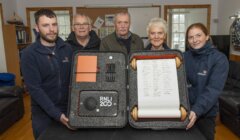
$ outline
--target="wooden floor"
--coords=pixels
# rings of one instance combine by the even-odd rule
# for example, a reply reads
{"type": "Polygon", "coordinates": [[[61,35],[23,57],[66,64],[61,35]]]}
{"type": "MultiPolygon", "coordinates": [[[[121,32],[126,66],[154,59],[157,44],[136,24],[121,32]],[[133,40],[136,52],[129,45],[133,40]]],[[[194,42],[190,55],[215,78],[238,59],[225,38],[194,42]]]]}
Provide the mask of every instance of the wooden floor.
{"type": "Polygon", "coordinates": [[[15,124],[2,134],[0,136],[0,140],[34,140],[32,131],[31,120],[30,113],[31,115],[30,108],[30,96],[26,94],[24,96],[24,104],[25,112],[23,118],[16,122],[15,124]]]}
{"type": "MultiPolygon", "coordinates": [[[[24,99],[25,113],[23,118],[17,122],[5,132],[4,133],[0,135],[0,140],[34,140],[32,132],[30,114],[30,98],[27,94],[26,96],[25,94],[24,99]]],[[[235,135],[219,121],[217,121],[216,133],[215,140],[240,140],[240,138],[235,135]]]]}

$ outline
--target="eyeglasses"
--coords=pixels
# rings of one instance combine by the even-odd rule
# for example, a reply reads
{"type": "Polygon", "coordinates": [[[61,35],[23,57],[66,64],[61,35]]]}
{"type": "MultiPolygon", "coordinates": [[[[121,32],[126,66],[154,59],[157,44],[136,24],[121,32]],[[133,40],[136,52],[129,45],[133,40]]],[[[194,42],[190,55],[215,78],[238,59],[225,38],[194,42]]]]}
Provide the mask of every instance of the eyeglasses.
{"type": "Polygon", "coordinates": [[[86,27],[91,24],[87,23],[79,24],[81,23],[77,23],[72,25],[79,28],[80,27],[86,27]]]}

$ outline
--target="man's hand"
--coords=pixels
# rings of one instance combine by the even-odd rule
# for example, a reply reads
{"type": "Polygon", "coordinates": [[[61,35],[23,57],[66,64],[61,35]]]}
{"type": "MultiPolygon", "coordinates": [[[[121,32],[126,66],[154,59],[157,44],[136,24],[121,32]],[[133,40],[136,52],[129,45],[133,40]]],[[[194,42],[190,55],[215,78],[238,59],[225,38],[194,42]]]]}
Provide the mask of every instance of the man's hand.
{"type": "Polygon", "coordinates": [[[195,112],[191,111],[190,112],[189,119],[190,121],[186,128],[186,130],[190,129],[195,123],[197,119],[197,116],[195,112]]]}
{"type": "Polygon", "coordinates": [[[61,113],[60,122],[70,129],[73,130],[77,130],[73,128],[72,128],[68,125],[69,119],[63,114],[62,115],[61,113]]]}

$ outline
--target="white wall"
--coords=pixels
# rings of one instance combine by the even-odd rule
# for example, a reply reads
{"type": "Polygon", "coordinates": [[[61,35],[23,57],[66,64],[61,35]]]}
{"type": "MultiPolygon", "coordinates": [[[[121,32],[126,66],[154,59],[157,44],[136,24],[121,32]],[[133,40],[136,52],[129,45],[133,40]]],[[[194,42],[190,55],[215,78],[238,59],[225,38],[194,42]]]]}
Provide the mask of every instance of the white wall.
{"type": "MultiPolygon", "coordinates": [[[[4,43],[3,39],[2,26],[2,20],[0,17],[0,72],[6,72],[7,71],[6,62],[5,54],[4,43]]],[[[1,11],[0,13],[1,15],[1,11]]]]}
{"type": "Polygon", "coordinates": [[[12,15],[13,17],[13,13],[16,12],[17,12],[16,1],[17,0],[0,0],[0,3],[2,3],[3,12],[4,22],[2,23],[6,23],[7,20],[11,18],[12,15]]]}
{"type": "Polygon", "coordinates": [[[158,17],[160,16],[159,13],[160,10],[159,7],[143,7],[139,8],[128,8],[128,11],[131,15],[131,23],[130,30],[134,33],[138,34],[141,37],[147,37],[146,29],[147,25],[151,18],[158,17]]]}
{"type": "MultiPolygon", "coordinates": [[[[219,12],[218,27],[218,33],[216,34],[225,35],[229,35],[229,31],[230,27],[233,22],[233,20],[229,19],[229,15],[230,16],[234,15],[237,11],[240,11],[240,0],[228,0],[226,5],[226,0],[219,0],[219,10],[218,14],[219,12]]],[[[240,53],[239,51],[235,51],[231,46],[230,49],[230,54],[240,55],[240,53]]]]}
{"type": "Polygon", "coordinates": [[[240,11],[240,0],[227,0],[229,1],[223,0],[219,0],[219,8],[218,15],[219,13],[218,24],[218,30],[217,34],[222,35],[228,35],[229,33],[230,25],[232,24],[233,20],[229,19],[229,16],[233,15],[238,11],[240,11]]]}
{"type": "Polygon", "coordinates": [[[193,8],[188,10],[191,12],[186,15],[186,16],[191,18],[187,18],[187,26],[189,26],[194,23],[198,22],[202,22],[206,27],[207,25],[207,17],[206,19],[207,15],[207,11],[206,8],[199,9],[195,9],[193,8]]]}

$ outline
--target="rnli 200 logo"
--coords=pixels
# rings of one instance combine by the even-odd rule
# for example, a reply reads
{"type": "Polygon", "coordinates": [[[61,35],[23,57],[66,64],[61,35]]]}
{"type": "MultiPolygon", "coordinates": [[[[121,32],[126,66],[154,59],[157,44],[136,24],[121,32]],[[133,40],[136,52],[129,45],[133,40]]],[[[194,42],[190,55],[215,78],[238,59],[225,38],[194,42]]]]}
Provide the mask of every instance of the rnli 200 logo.
{"type": "Polygon", "coordinates": [[[112,97],[104,96],[100,96],[100,107],[111,107],[112,105],[112,99],[113,101],[112,97]]]}

